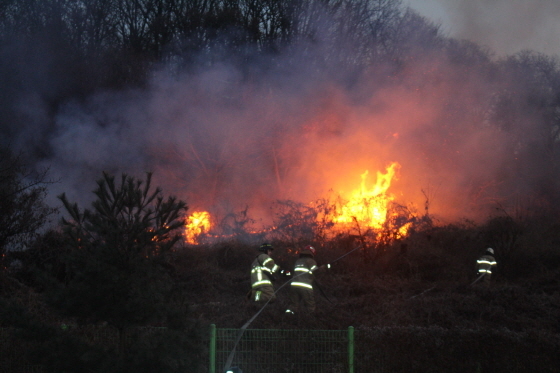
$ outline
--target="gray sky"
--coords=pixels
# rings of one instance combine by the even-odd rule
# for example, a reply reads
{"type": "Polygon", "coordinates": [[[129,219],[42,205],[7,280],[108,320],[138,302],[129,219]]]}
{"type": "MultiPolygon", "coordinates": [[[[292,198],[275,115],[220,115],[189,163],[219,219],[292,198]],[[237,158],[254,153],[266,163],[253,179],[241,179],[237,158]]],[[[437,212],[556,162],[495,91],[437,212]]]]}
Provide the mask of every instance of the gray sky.
{"type": "Polygon", "coordinates": [[[529,49],[549,55],[560,55],[560,0],[403,0],[403,4],[410,6],[422,15],[440,25],[447,36],[463,39],[467,39],[488,47],[499,57],[516,53],[522,50],[529,49]]]}

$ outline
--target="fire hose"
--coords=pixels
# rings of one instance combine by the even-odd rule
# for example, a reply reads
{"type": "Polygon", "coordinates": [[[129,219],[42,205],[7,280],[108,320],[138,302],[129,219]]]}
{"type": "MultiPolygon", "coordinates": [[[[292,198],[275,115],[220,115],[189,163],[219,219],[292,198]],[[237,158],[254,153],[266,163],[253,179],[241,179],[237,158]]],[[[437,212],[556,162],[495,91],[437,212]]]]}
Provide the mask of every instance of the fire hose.
{"type": "MultiPolygon", "coordinates": [[[[321,294],[329,303],[334,304],[331,300],[326,294],[322,287],[316,279],[314,282],[314,287],[318,289],[321,294]]],[[[329,268],[331,264],[339,260],[356,250],[360,249],[363,245],[359,245],[359,246],[341,256],[333,261],[330,262],[329,266],[329,268]]]]}
{"type": "MultiPolygon", "coordinates": [[[[237,336],[232,350],[229,355],[224,368],[224,372],[227,372],[230,368],[234,358],[237,346],[243,335],[248,326],[253,322],[269,303],[273,299],[271,298],[267,300],[267,301],[254,316],[253,316],[241,327],[239,332],[237,336]]],[[[278,293],[277,292],[296,278],[300,276],[305,274],[304,272],[293,277],[290,281],[286,281],[285,283],[278,287],[274,294],[278,293]]],[[[331,264],[341,259],[351,253],[361,248],[363,246],[359,244],[359,246],[341,256],[330,263],[331,264]]],[[[319,288],[321,292],[323,290],[319,288]]]]}
{"type": "Polygon", "coordinates": [[[478,282],[480,280],[487,274],[485,273],[480,274],[470,285],[471,286],[472,286],[478,282]]]}
{"type": "Polygon", "coordinates": [[[435,286],[430,288],[426,290],[425,290],[418,294],[410,297],[409,299],[408,297],[409,300],[415,298],[424,294],[434,289],[435,287],[435,286]]]}
{"type": "Polygon", "coordinates": [[[321,294],[329,303],[334,304],[334,302],[332,302],[326,294],[323,289],[320,285],[316,279],[313,284],[313,287],[318,289],[321,294]]]}
{"type": "MultiPolygon", "coordinates": [[[[418,294],[410,297],[408,298],[409,300],[420,296],[436,288],[435,287],[435,286],[425,290],[418,294]]],[[[486,274],[485,273],[481,273],[471,284],[470,282],[469,287],[472,286],[482,279],[486,274]]]]}
{"type": "Polygon", "coordinates": [[[330,264],[331,264],[343,258],[353,252],[361,248],[362,248],[363,245],[361,243],[360,245],[348,252],[336,259],[330,262],[330,264]]]}

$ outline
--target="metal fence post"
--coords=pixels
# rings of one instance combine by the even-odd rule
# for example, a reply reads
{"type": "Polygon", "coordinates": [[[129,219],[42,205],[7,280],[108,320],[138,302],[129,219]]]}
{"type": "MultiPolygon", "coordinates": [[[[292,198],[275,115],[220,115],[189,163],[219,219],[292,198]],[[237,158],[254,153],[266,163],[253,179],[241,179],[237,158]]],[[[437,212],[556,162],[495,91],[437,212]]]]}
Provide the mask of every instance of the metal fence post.
{"type": "Polygon", "coordinates": [[[350,373],[354,373],[354,327],[349,325],[348,330],[348,372],[350,373]]]}
{"type": "Polygon", "coordinates": [[[215,324],[211,324],[210,327],[210,335],[209,356],[209,373],[215,373],[216,349],[216,328],[215,324]]]}

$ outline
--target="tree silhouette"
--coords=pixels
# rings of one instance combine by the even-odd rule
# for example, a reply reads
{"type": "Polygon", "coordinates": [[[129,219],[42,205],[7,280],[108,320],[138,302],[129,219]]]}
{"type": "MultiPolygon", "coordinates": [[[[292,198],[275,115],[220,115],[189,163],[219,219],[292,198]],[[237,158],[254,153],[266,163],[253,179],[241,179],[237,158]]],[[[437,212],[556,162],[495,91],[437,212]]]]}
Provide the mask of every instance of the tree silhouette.
{"type": "Polygon", "coordinates": [[[0,147],[0,266],[0,270],[4,268],[3,259],[9,247],[13,249],[26,249],[38,232],[48,221],[49,216],[56,212],[56,209],[46,206],[43,202],[46,195],[46,186],[48,182],[46,178],[47,170],[35,174],[27,168],[22,156],[14,156],[9,148],[0,147]]]}
{"type": "Polygon", "coordinates": [[[59,196],[71,218],[62,220],[64,234],[68,244],[72,249],[67,258],[67,280],[50,289],[48,300],[66,315],[85,322],[104,322],[119,329],[123,338],[125,330],[130,327],[145,325],[151,322],[165,323],[170,313],[182,311],[172,308],[173,285],[165,263],[165,255],[182,236],[176,231],[184,225],[183,213],[188,209],[185,203],[172,197],[164,198],[160,189],[151,190],[151,173],[147,174],[146,182],[123,174],[119,185],[114,178],[105,172],[95,191],[97,198],[92,204],[92,209],[81,211],[76,204],[71,204],[64,195],[59,196]]]}

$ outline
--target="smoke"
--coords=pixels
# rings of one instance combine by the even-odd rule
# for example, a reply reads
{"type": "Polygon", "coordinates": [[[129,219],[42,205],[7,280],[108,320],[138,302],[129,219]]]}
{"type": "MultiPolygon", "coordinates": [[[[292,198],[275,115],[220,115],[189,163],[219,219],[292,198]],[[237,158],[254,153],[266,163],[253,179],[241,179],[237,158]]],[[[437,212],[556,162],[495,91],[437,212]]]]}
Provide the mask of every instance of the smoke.
{"type": "MultiPolygon", "coordinates": [[[[483,82],[475,82],[463,87],[464,93],[457,93],[453,82],[425,89],[380,84],[376,73],[351,88],[322,76],[310,76],[305,69],[290,73],[274,71],[261,75],[258,81],[247,81],[236,66],[224,64],[193,73],[172,74],[167,68],[155,73],[149,87],[144,90],[98,93],[81,102],[69,102],[56,116],[55,127],[48,140],[54,153],[42,162],[61,183],[52,186],[52,195],[66,192],[70,200],[86,202],[102,170],[117,173],[124,172],[141,177],[144,171],[153,171],[155,184],[187,201],[192,210],[207,210],[220,215],[249,207],[249,212],[263,219],[269,217],[270,204],[279,199],[292,199],[303,202],[314,201],[330,191],[344,194],[359,188],[362,173],[368,169],[372,186],[377,171],[383,171],[392,161],[401,164],[400,178],[394,181],[390,192],[397,194],[400,203],[422,206],[428,192],[434,213],[451,218],[472,215],[473,183],[478,184],[491,180],[503,159],[501,144],[504,140],[494,131],[464,122],[449,124],[446,109],[450,103],[473,100],[483,82]]],[[[407,82],[413,82],[426,72],[422,61],[408,72],[407,82]]],[[[455,73],[442,65],[436,74],[445,73],[450,81],[455,73]]],[[[458,109],[469,109],[467,102],[458,109]]]]}
{"type": "Polygon", "coordinates": [[[560,25],[557,21],[560,15],[560,2],[553,0],[517,1],[501,0],[416,0],[412,1],[408,0],[403,2],[428,18],[441,25],[443,31],[451,37],[470,40],[487,48],[500,56],[512,55],[523,50],[531,50],[547,54],[560,55],[560,46],[557,41],[560,33],[560,25]]]}
{"type": "MultiPolygon", "coordinates": [[[[186,201],[191,211],[206,210],[219,216],[249,208],[249,214],[266,223],[270,223],[272,203],[281,198],[307,203],[331,193],[348,193],[359,188],[362,173],[369,171],[371,185],[375,180],[375,174],[396,161],[402,166],[390,189],[400,203],[422,211],[428,201],[431,213],[443,220],[487,217],[489,206],[531,189],[531,185],[522,183],[504,168],[504,164],[511,164],[518,138],[488,123],[493,107],[493,95],[509,85],[510,81],[488,80],[485,72],[467,64],[455,62],[436,51],[426,51],[399,65],[397,75],[395,66],[375,64],[364,71],[344,71],[335,63],[323,69],[308,61],[320,61],[325,47],[319,43],[274,56],[274,64],[255,59],[249,67],[238,63],[201,64],[195,69],[183,70],[171,64],[156,70],[145,88],[96,92],[67,101],[49,120],[49,106],[30,90],[13,98],[15,109],[33,125],[20,129],[11,128],[13,142],[21,148],[44,141],[38,167],[48,167],[52,178],[61,181],[50,186],[48,203],[59,206],[56,196],[63,193],[83,207],[92,200],[96,181],[104,170],[117,175],[123,172],[138,177],[149,171],[154,173],[154,184],[162,187],[165,194],[173,194],[186,201]]],[[[43,88],[57,78],[53,76],[41,81],[43,88]]]]}

